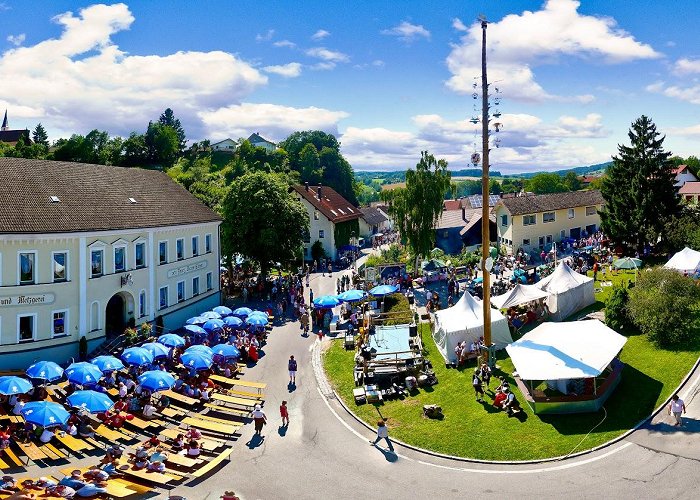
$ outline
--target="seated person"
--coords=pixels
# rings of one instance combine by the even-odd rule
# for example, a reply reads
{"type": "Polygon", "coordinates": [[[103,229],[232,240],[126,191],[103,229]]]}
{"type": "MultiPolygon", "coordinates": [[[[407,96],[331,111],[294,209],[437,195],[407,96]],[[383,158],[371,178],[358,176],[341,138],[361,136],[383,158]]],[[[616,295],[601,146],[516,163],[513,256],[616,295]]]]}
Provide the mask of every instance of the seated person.
{"type": "Polygon", "coordinates": [[[502,409],[504,401],[506,400],[506,394],[500,391],[497,391],[493,402],[493,406],[502,409]]]}
{"type": "Polygon", "coordinates": [[[187,447],[186,452],[187,456],[192,457],[196,457],[200,455],[201,450],[200,450],[198,442],[194,440],[190,441],[187,447]]]}
{"type": "Polygon", "coordinates": [[[86,485],[87,483],[82,477],[81,471],[76,469],[72,471],[70,476],[66,476],[57,483],[61,485],[67,486],[75,490],[79,489],[86,485]]]}
{"type": "Polygon", "coordinates": [[[166,469],[164,463],[160,461],[155,461],[148,464],[147,469],[150,472],[155,472],[164,473],[166,469]]]}
{"type": "Polygon", "coordinates": [[[178,452],[182,450],[184,448],[185,444],[185,439],[183,434],[178,434],[176,438],[171,442],[171,446],[174,451],[178,452]]]}
{"type": "Polygon", "coordinates": [[[11,494],[18,490],[14,478],[6,475],[0,479],[0,494],[11,494]]]}
{"type": "Polygon", "coordinates": [[[158,447],[161,443],[157,435],[152,435],[148,440],[144,442],[142,446],[147,449],[154,448],[158,447]]]}
{"type": "Polygon", "coordinates": [[[83,474],[85,478],[91,481],[105,481],[109,478],[109,474],[105,471],[101,469],[97,466],[93,466],[83,474]]]}
{"type": "Polygon", "coordinates": [[[185,435],[185,438],[189,440],[196,440],[201,439],[202,435],[200,431],[196,428],[194,427],[190,427],[187,431],[185,435]]]}
{"type": "Polygon", "coordinates": [[[147,459],[148,455],[148,453],[147,449],[143,446],[139,446],[133,454],[130,454],[130,458],[135,462],[136,461],[141,461],[147,459]]]}
{"type": "Polygon", "coordinates": [[[75,496],[78,497],[83,498],[106,497],[107,493],[107,482],[98,482],[96,483],[89,483],[77,490],[75,496]]]}
{"type": "Polygon", "coordinates": [[[39,437],[39,441],[42,443],[47,444],[45,443],[50,443],[54,436],[54,430],[49,428],[43,428],[39,437]]]}
{"type": "Polygon", "coordinates": [[[526,323],[530,324],[536,322],[536,321],[538,317],[534,310],[530,309],[526,312],[526,323]]]}
{"type": "Polygon", "coordinates": [[[508,390],[506,393],[506,399],[503,404],[503,408],[507,413],[510,416],[514,414],[521,411],[521,408],[517,399],[513,393],[508,390]]]}
{"type": "Polygon", "coordinates": [[[68,435],[72,436],[76,436],[78,433],[78,429],[75,423],[68,423],[67,422],[65,431],[68,435]]]}
{"type": "Polygon", "coordinates": [[[142,413],[143,418],[148,420],[153,418],[155,416],[156,410],[156,409],[150,401],[145,404],[143,408],[142,413]]]}
{"type": "Polygon", "coordinates": [[[124,447],[118,443],[113,443],[107,450],[103,463],[108,463],[121,458],[124,451],[124,447]]]}
{"type": "Polygon", "coordinates": [[[70,499],[74,498],[76,491],[74,488],[60,484],[53,487],[45,489],[47,496],[70,499]]]}
{"type": "Polygon", "coordinates": [[[115,459],[105,464],[100,469],[105,472],[109,477],[119,477],[123,475],[119,468],[119,462],[115,459]]]}
{"type": "Polygon", "coordinates": [[[95,431],[95,430],[88,421],[83,421],[78,427],[78,432],[79,436],[84,438],[87,437],[91,438],[94,437],[95,431]]]}

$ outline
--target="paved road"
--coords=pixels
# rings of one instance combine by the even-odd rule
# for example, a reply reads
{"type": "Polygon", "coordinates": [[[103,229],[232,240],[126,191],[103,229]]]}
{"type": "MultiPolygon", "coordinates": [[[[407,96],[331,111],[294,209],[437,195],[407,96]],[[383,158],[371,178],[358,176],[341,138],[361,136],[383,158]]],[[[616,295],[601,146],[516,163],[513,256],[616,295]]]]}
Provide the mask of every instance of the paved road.
{"type": "MultiPolygon", "coordinates": [[[[314,374],[313,350],[318,348],[315,336],[303,338],[296,322],[274,329],[265,350],[265,355],[256,367],[247,371],[246,377],[268,382],[266,410],[269,420],[262,443],[250,442],[253,432],[251,426],[246,426],[233,454],[231,463],[195,488],[176,489],[172,494],[181,494],[190,499],[217,499],[226,488],[236,491],[244,500],[261,499],[392,499],[488,497],[495,498],[602,498],[636,499],[653,498],[698,498],[700,489],[700,396],[694,397],[698,392],[698,378],[681,395],[688,403],[689,421],[685,430],[677,430],[669,425],[672,419],[663,413],[649,425],[613,447],[575,459],[537,465],[505,466],[482,465],[430,457],[399,446],[396,455],[369,446],[368,441],[372,433],[349,417],[325,387],[320,387],[314,374]],[[296,390],[289,389],[286,362],[291,353],[300,361],[296,390]],[[288,401],[291,423],[285,433],[280,429],[278,407],[283,398],[288,401]]],[[[315,296],[334,292],[336,273],[333,278],[314,276],[311,281],[315,296]]],[[[457,440],[470,436],[455,436],[457,440]]]]}

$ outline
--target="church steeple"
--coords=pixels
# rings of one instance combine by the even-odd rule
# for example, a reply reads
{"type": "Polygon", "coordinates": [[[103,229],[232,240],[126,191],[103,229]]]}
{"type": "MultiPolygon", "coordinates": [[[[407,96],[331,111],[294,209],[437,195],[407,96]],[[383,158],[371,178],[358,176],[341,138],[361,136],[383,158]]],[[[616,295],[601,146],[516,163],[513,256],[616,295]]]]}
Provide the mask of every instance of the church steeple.
{"type": "Polygon", "coordinates": [[[7,110],[6,109],[4,116],[4,117],[1,128],[0,129],[1,131],[5,131],[9,130],[7,114],[7,110]]]}

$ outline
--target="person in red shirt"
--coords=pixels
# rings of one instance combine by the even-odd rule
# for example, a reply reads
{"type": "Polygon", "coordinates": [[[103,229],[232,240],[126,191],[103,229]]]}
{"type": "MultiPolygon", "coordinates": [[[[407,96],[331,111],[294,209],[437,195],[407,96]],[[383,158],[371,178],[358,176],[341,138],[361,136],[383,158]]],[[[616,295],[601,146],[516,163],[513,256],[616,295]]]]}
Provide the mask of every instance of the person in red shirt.
{"type": "Polygon", "coordinates": [[[282,401],[282,403],[280,407],[280,411],[282,422],[282,426],[286,428],[289,424],[289,418],[287,405],[287,401],[282,401]]]}

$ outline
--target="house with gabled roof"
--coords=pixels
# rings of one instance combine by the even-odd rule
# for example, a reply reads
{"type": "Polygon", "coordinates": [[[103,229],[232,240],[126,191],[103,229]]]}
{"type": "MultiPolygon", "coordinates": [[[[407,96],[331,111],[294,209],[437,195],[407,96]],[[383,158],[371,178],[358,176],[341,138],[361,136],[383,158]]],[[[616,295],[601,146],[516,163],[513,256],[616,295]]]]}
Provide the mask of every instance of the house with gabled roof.
{"type": "Polygon", "coordinates": [[[247,140],[255,147],[262,147],[271,152],[277,150],[277,145],[274,143],[260,136],[258,132],[257,132],[250,135],[247,140]]]}
{"type": "Polygon", "coordinates": [[[698,182],[698,178],[690,171],[687,165],[680,165],[672,170],[675,177],[674,185],[678,190],[688,182],[698,182]]]}
{"type": "Polygon", "coordinates": [[[221,141],[213,143],[210,145],[212,151],[219,151],[232,153],[235,152],[239,145],[239,143],[231,138],[228,138],[221,141]]]}
{"type": "Polygon", "coordinates": [[[305,235],[304,242],[304,260],[311,260],[311,248],[316,241],[321,242],[326,255],[334,260],[338,258],[340,249],[350,244],[352,237],[360,238],[359,218],[363,216],[361,211],[330,187],[321,185],[311,186],[307,183],[303,185],[295,185],[290,188],[298,197],[307,210],[309,217],[309,234],[305,235]]]}

